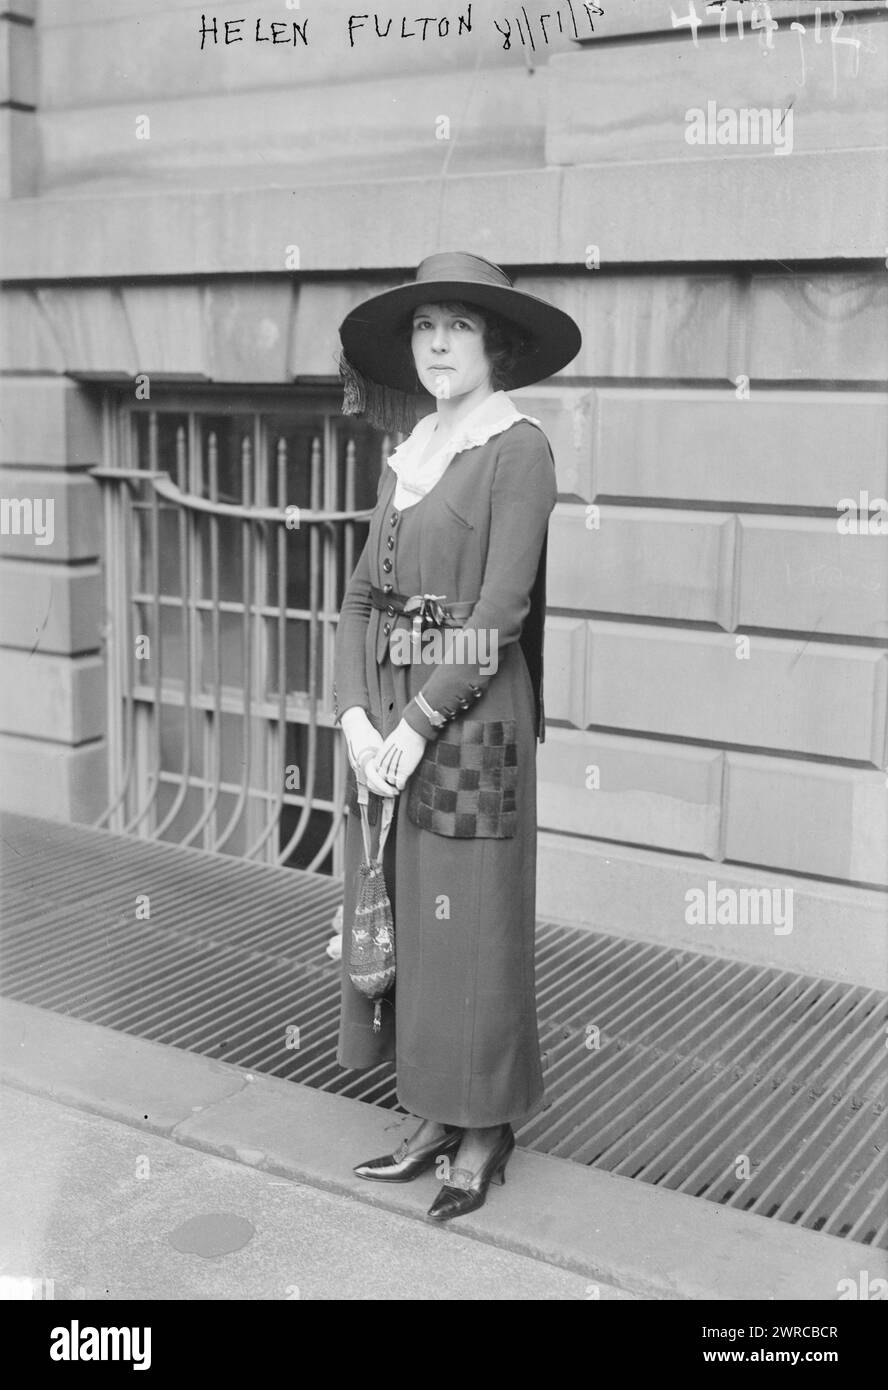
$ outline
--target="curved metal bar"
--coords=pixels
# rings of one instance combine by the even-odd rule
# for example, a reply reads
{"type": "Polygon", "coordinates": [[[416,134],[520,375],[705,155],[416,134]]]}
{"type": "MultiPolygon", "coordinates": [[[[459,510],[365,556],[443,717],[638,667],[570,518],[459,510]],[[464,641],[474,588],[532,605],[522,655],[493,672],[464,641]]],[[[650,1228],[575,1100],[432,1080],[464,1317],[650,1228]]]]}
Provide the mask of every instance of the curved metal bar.
{"type": "MultiPolygon", "coordinates": [[[[287,534],[279,527],[277,534],[278,588],[277,651],[278,679],[278,748],[285,759],[287,727],[286,708],[287,553],[286,548],[287,534]]],[[[279,770],[278,785],[274,808],[270,811],[267,825],[253,844],[247,849],[245,857],[251,859],[263,848],[279,825],[285,797],[285,763],[284,768],[279,770]]],[[[286,496],[287,452],[287,442],[285,437],[280,437],[275,450],[277,498],[279,502],[286,496]]]]}
{"type": "MultiPolygon", "coordinates": [[[[161,643],[160,570],[160,531],[158,494],[152,493],[152,582],[153,604],[153,640],[155,644],[155,654],[153,662],[154,676],[153,726],[154,766],[147,778],[148,796],[141,810],[137,812],[124,827],[124,833],[132,833],[135,827],[141,824],[152,809],[160,787],[160,776],[162,761],[160,725],[160,711],[162,700],[161,643]]],[[[157,412],[152,410],[149,415],[149,466],[152,472],[157,472],[158,448],[158,427],[157,412]]],[[[127,662],[132,662],[134,658],[132,651],[126,655],[127,662]]]]}
{"type": "MultiPolygon", "coordinates": [[[[345,760],[343,753],[342,741],[338,738],[334,726],[333,769],[334,800],[328,832],[318,851],[306,867],[313,872],[335,848],[337,841],[340,837],[345,818],[345,760]]],[[[357,451],[354,437],[349,437],[346,443],[344,463],[344,502],[346,510],[355,515],[354,506],[357,466],[357,451]]],[[[355,521],[350,521],[343,527],[343,565],[346,583],[354,567],[355,537],[355,521]]],[[[330,592],[325,595],[325,610],[331,603],[337,607],[336,564],[333,560],[330,592]]],[[[385,435],[382,445],[383,467],[391,447],[390,437],[385,435]]],[[[334,469],[333,500],[338,503],[338,477],[334,469]]]]}
{"type": "MultiPolygon", "coordinates": [[[[106,649],[107,660],[109,721],[116,702],[118,681],[123,704],[123,728],[121,741],[125,751],[125,761],[116,796],[109,789],[110,801],[100,816],[93,824],[95,828],[103,828],[127,797],[135,768],[133,696],[123,668],[126,653],[130,648],[128,595],[131,587],[125,581],[127,568],[120,561],[121,553],[128,553],[122,542],[132,518],[126,523],[121,519],[129,496],[123,489],[107,488],[102,488],[105,529],[105,594],[106,634],[114,637],[106,649]]],[[[122,433],[123,417],[106,394],[103,401],[102,421],[104,457],[112,457],[122,450],[122,433]],[[114,434],[118,434],[118,449],[113,448],[114,434]]],[[[117,765],[108,771],[116,781],[117,765]]],[[[109,747],[115,746],[109,737],[109,747]]]]}
{"type": "MultiPolygon", "coordinates": [[[[286,511],[279,508],[217,503],[184,492],[175,485],[166,473],[147,474],[146,481],[165,499],[189,509],[250,521],[274,521],[286,524],[291,518],[286,511]]],[[[299,509],[299,527],[303,524],[368,520],[372,515],[372,509],[358,512],[347,512],[299,509]]]]}
{"type": "Polygon", "coordinates": [[[306,867],[307,871],[315,871],[332,850],[339,835],[345,818],[345,785],[341,760],[338,755],[334,757],[334,781],[337,788],[331,816],[331,823],[327,834],[321,846],[311,861],[306,867]]]}
{"type": "MultiPolygon", "coordinates": [[[[193,655],[193,594],[191,582],[193,568],[191,563],[193,547],[192,522],[185,514],[179,514],[179,550],[183,655],[183,730],[180,784],[169,811],[152,833],[152,838],[159,839],[176,818],[184,803],[190,786],[191,770],[192,665],[193,655]]],[[[184,427],[178,426],[176,438],[177,474],[184,479],[188,466],[188,454],[184,427]]]]}
{"type": "MultiPolygon", "coordinates": [[[[222,681],[221,656],[221,613],[219,605],[219,517],[211,515],[209,519],[210,551],[211,625],[212,636],[214,707],[212,719],[212,767],[208,778],[213,786],[209,801],[192,829],[181,843],[186,846],[194,842],[214,813],[222,791],[221,753],[222,681]]],[[[210,499],[214,500],[218,494],[218,443],[216,433],[212,430],[207,437],[207,453],[210,499]]]]}
{"type": "MultiPolygon", "coordinates": [[[[243,672],[243,718],[242,725],[243,771],[240,790],[236,804],[227,825],[213,847],[219,853],[231,837],[242,816],[248,801],[252,756],[252,743],[253,667],[251,646],[254,601],[253,586],[253,538],[251,523],[255,518],[246,504],[241,510],[243,514],[241,530],[242,548],[243,672]]],[[[242,442],[241,457],[242,494],[245,504],[251,496],[253,488],[253,454],[249,436],[245,435],[242,442]]]]}
{"type": "MultiPolygon", "coordinates": [[[[318,553],[319,536],[316,529],[312,529],[309,539],[309,661],[308,684],[309,708],[308,739],[308,764],[302,811],[289,841],[276,857],[276,862],[285,863],[302,839],[311,813],[316,769],[317,713],[318,698],[317,685],[318,587],[319,574],[318,553]]],[[[311,500],[314,507],[320,492],[321,442],[317,437],[312,441],[311,460],[311,500]]]]}

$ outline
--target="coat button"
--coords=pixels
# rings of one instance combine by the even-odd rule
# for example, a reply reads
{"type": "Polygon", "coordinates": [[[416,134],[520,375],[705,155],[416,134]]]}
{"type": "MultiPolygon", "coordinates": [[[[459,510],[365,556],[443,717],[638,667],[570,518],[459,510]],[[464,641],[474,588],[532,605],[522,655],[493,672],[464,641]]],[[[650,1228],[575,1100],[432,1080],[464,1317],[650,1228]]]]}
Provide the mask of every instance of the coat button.
{"type": "Polygon", "coordinates": [[[383,587],[383,594],[389,594],[393,592],[393,585],[390,583],[386,583],[383,587]]]}
{"type": "Polygon", "coordinates": [[[399,513],[394,510],[390,518],[390,523],[389,523],[392,527],[396,526],[399,520],[399,513]]]}
{"type": "Polygon", "coordinates": [[[386,608],[386,612],[389,617],[393,617],[395,613],[395,610],[393,606],[389,606],[386,608]]]}
{"type": "Polygon", "coordinates": [[[383,626],[383,631],[385,635],[389,634],[391,630],[391,623],[386,622],[383,626]]]}
{"type": "Polygon", "coordinates": [[[389,573],[392,571],[393,566],[392,562],[390,558],[387,558],[383,561],[382,568],[384,572],[389,573]]]}
{"type": "Polygon", "coordinates": [[[395,545],[395,541],[394,537],[390,535],[387,539],[386,543],[388,550],[393,550],[395,545]]]}

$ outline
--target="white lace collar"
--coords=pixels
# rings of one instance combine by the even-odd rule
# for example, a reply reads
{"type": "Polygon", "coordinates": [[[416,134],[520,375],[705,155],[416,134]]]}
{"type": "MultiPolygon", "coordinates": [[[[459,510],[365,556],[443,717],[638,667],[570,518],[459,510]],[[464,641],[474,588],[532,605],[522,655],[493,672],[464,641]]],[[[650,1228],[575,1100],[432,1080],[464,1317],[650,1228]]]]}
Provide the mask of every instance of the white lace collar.
{"type": "Polygon", "coordinates": [[[506,393],[499,390],[486,398],[464,419],[455,432],[442,446],[423,460],[422,455],[436,428],[437,412],[433,412],[420,421],[406,440],[392,452],[387,462],[398,478],[392,504],[400,511],[416,503],[434,487],[456,454],[484,444],[520,420],[527,420],[536,425],[541,423],[533,417],[520,413],[506,393]]]}

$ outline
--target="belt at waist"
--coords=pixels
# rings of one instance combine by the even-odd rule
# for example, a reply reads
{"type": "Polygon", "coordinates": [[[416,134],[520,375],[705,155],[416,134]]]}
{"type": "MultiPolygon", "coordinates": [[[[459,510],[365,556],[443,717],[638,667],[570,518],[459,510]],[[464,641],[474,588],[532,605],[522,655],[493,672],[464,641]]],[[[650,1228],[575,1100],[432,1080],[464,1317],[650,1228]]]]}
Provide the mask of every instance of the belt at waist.
{"type": "Polygon", "coordinates": [[[449,604],[444,602],[446,596],[418,595],[407,596],[395,593],[386,593],[381,589],[370,585],[370,596],[373,606],[391,616],[402,615],[414,621],[418,620],[436,626],[447,626],[460,627],[471,615],[477,601],[457,601],[449,604]]]}

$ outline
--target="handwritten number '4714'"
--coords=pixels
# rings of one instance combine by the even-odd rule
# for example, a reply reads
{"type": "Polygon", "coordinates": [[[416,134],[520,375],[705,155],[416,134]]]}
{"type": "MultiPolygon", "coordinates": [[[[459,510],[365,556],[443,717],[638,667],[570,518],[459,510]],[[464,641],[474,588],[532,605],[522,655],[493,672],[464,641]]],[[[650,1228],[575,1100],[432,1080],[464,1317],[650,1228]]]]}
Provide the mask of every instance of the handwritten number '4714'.
{"type": "MultiPolygon", "coordinates": [[[[774,49],[773,35],[781,26],[773,17],[767,0],[754,3],[749,21],[750,29],[763,31],[759,39],[766,51],[774,49]]],[[[840,34],[844,20],[844,12],[837,8],[830,38],[831,45],[851,46],[854,50],[853,77],[858,75],[862,40],[854,36],[840,34]]],[[[672,28],[689,27],[694,46],[699,47],[698,30],[703,22],[697,12],[694,0],[690,0],[688,14],[681,16],[670,6],[672,28]]],[[[807,76],[805,50],[806,25],[794,20],[789,27],[799,35],[802,65],[799,86],[805,86],[807,76]]],[[[727,0],[718,0],[704,6],[707,11],[720,10],[720,40],[727,43],[727,0]]],[[[821,9],[818,5],[815,9],[813,37],[816,44],[823,43],[821,28],[821,9]]],[[[740,41],[745,37],[745,24],[743,10],[738,8],[736,15],[736,28],[740,41]]],[[[834,50],[833,55],[833,95],[835,96],[837,79],[834,50]]]]}

